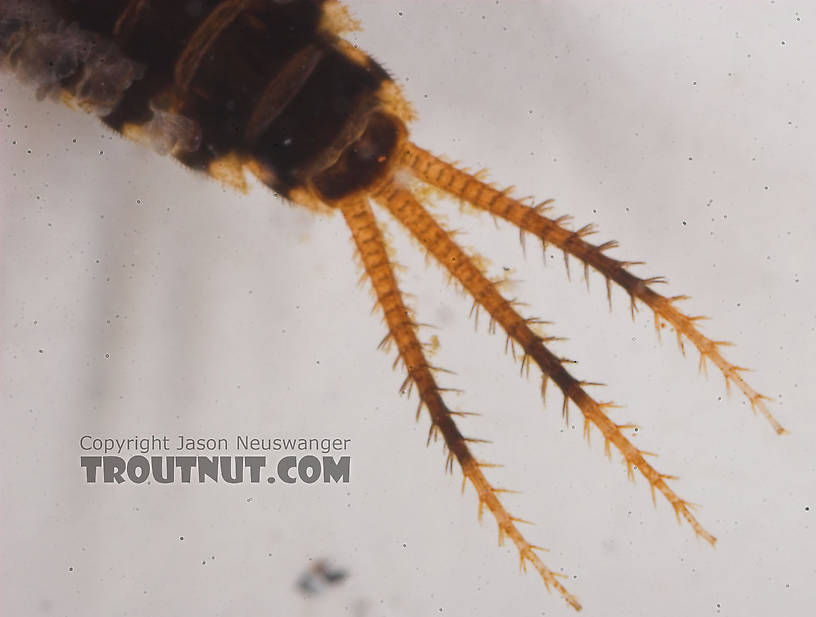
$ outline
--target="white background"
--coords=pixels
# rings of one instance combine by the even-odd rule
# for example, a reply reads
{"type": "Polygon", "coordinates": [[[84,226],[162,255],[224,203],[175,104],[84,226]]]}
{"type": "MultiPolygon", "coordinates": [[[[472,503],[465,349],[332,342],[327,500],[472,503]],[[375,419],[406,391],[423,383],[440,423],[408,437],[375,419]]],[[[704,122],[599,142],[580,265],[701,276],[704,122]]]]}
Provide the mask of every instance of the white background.
{"type": "MultiPolygon", "coordinates": [[[[459,495],[460,475],[445,476],[441,444],[424,445],[428,420],[413,421],[415,402],[398,395],[402,377],[375,347],[385,332],[360,275],[343,221],[287,205],[260,188],[243,197],[108,132],[94,119],[50,103],[36,103],[33,93],[6,77],[0,83],[0,396],[3,460],[0,601],[3,614],[103,615],[254,614],[287,615],[565,615],[571,610],[533,574],[519,575],[513,546],[496,549],[494,521],[477,522],[475,494],[459,495]],[[85,484],[79,467],[80,435],[123,437],[152,434],[205,436],[337,436],[351,438],[352,482],[346,486],[110,486],[85,484]],[[306,599],[294,584],[311,561],[327,557],[350,573],[345,583],[306,599]]],[[[677,523],[666,502],[652,507],[645,481],[628,482],[618,454],[608,463],[597,433],[588,448],[575,410],[565,427],[554,387],[542,408],[537,378],[521,379],[501,336],[473,332],[469,304],[393,225],[389,225],[420,320],[436,324],[441,347],[433,362],[455,371],[443,384],[465,390],[452,404],[484,415],[464,422],[464,433],[494,441],[477,452],[507,467],[490,472],[497,484],[523,491],[506,499],[512,512],[538,524],[527,531],[531,541],[551,548],[544,562],[569,576],[567,584],[593,615],[734,615],[801,614],[814,604],[816,481],[814,474],[814,250],[814,16],[798,2],[757,3],[493,2],[351,2],[365,29],[351,38],[391,70],[420,113],[411,131],[415,142],[540,198],[555,197],[557,211],[600,226],[599,240],[620,240],[617,256],[648,261],[635,272],[669,277],[668,294],[689,294],[688,311],[709,315],[704,332],[737,343],[727,357],[754,370],[749,381],[774,399],[772,409],[791,433],[779,438],[736,391],[726,398],[720,375],[698,376],[696,351],[683,358],[669,335],[658,344],[647,312],[630,321],[625,294],[615,289],[611,314],[597,274],[588,294],[576,266],[568,283],[559,254],[521,253],[515,230],[448,205],[440,208],[465,244],[485,252],[494,275],[506,272],[521,281],[509,290],[568,339],[555,350],[578,361],[576,375],[609,384],[597,396],[625,404],[613,417],[641,424],[635,444],[660,454],[655,467],[682,477],[673,485],[680,495],[700,504],[699,520],[720,539],[714,550],[677,523]]]]}

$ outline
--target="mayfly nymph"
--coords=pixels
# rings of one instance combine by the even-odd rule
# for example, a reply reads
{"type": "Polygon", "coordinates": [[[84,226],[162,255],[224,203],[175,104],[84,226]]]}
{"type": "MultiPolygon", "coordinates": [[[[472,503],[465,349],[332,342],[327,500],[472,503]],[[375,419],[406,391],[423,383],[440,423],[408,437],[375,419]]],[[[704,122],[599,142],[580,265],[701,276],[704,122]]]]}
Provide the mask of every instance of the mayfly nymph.
{"type": "Polygon", "coordinates": [[[745,381],[739,368],[722,355],[724,343],[702,335],[693,318],[676,307],[683,296],[664,297],[651,288],[660,278],[639,278],[628,271],[632,263],[608,255],[617,243],[590,244],[591,224],[576,230],[567,229],[564,218],[549,218],[547,201],[534,206],[414,145],[407,129],[414,115],[393,80],[379,64],[340,37],[356,24],[334,0],[4,0],[0,6],[0,65],[34,87],[38,98],[56,99],[99,116],[107,126],[189,166],[243,190],[247,170],[281,196],[306,207],[342,213],[389,328],[381,346],[395,345],[407,374],[403,388],[415,388],[431,422],[429,437],[443,437],[449,469],[457,463],[477,494],[480,512],[487,508],[496,520],[500,539],[509,538],[517,548],[522,567],[529,565],[576,610],[581,606],[518,527],[521,520],[507,512],[500,491],[485,476],[486,465],[472,454],[471,441],[459,431],[455,419],[466,412],[451,409],[417,333],[418,326],[405,303],[371,201],[388,211],[473,299],[474,312],[483,311],[506,333],[510,346],[519,348],[522,368],[540,370],[542,393],[552,381],[564,396],[563,415],[571,402],[582,413],[587,436],[594,425],[604,438],[607,454],[613,447],[622,455],[631,476],[636,469],[700,538],[716,542],[668,483],[672,477],[657,471],[606,412],[614,404],[597,400],[585,389],[590,383],[573,376],[568,363],[549,349],[551,338],[539,333],[540,320],[521,316],[516,302],[504,296],[496,283],[485,276],[477,257],[463,250],[416,196],[411,184],[424,184],[507,222],[604,276],[609,294],[614,283],[653,312],[657,326],[667,325],[699,351],[702,362],[711,361],[780,434],[784,430],[767,408],[764,398],[745,381]]]}

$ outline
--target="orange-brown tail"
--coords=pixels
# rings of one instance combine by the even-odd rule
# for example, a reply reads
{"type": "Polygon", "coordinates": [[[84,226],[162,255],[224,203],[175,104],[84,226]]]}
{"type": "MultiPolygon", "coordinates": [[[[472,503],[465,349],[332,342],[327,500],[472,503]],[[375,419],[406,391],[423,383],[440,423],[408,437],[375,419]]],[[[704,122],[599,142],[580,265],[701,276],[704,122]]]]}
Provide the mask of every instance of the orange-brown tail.
{"type": "Polygon", "coordinates": [[[477,208],[504,219],[517,226],[522,234],[526,232],[562,250],[566,261],[570,255],[582,261],[586,277],[590,268],[594,269],[606,278],[607,292],[611,304],[611,281],[615,282],[627,292],[631,300],[631,308],[634,314],[636,300],[642,301],[654,312],[656,330],[660,331],[662,321],[669,323],[676,332],[679,346],[683,351],[683,336],[699,350],[701,369],[709,359],[719,368],[724,377],[727,389],[733,381],[747,398],[753,410],[758,411],[767,419],[779,435],[786,431],[771,413],[766,404],[768,398],[754,390],[740,374],[747,369],[730,363],[722,354],[721,349],[730,342],[712,340],[701,333],[694,323],[704,317],[685,315],[674,305],[688,296],[665,297],[652,290],[650,286],[664,281],[662,277],[640,278],[630,273],[626,268],[639,262],[626,262],[607,256],[606,251],[618,245],[612,241],[597,245],[587,242],[584,238],[595,231],[591,224],[574,231],[567,230],[562,224],[566,217],[551,219],[544,215],[548,202],[532,207],[487,184],[475,176],[459,169],[409,142],[403,148],[402,162],[417,178],[454,196],[477,208]]]}
{"type": "Polygon", "coordinates": [[[441,434],[448,451],[448,468],[452,469],[454,458],[461,467],[465,480],[469,480],[477,492],[480,518],[485,506],[494,515],[499,531],[499,543],[508,536],[518,549],[521,567],[525,569],[528,562],[538,571],[548,589],[553,586],[574,609],[580,610],[581,606],[576,597],[569,593],[558,578],[563,576],[552,571],[543,562],[536,551],[542,549],[529,543],[518,529],[517,523],[523,521],[510,515],[498,497],[501,490],[492,486],[483,473],[483,467],[490,466],[477,460],[471,452],[468,442],[472,441],[461,434],[453,418],[462,412],[450,411],[442,397],[443,388],[439,387],[434,376],[435,369],[428,363],[423,348],[417,337],[417,329],[403,300],[383,238],[370,207],[364,199],[352,199],[339,205],[353,237],[366,272],[377,296],[377,304],[384,313],[389,332],[384,342],[394,341],[408,374],[406,382],[417,387],[420,399],[418,413],[425,406],[431,418],[429,437],[441,434]]]}

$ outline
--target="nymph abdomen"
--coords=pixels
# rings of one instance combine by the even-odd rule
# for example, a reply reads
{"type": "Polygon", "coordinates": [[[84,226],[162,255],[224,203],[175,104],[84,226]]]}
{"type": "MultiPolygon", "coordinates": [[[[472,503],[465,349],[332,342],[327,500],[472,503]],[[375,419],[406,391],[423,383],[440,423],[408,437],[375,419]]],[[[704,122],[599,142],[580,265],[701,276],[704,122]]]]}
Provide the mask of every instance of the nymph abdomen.
{"type": "Polygon", "coordinates": [[[25,54],[39,56],[39,63],[49,67],[68,58],[69,70],[43,77],[52,86],[74,97],[81,106],[95,110],[111,128],[137,139],[145,139],[161,152],[169,152],[188,166],[239,182],[245,165],[276,191],[301,201],[316,190],[312,183],[326,168],[335,167],[320,179],[319,197],[329,201],[366,188],[385,172],[403,128],[381,93],[394,84],[379,64],[341,40],[323,0],[278,3],[271,0],[207,0],[197,3],[142,0],[59,0],[52,3],[20,2],[11,31],[8,57],[12,65],[25,54]],[[87,88],[88,74],[99,82],[94,89],[87,88]],[[346,147],[359,145],[338,163],[346,147]],[[94,58],[83,47],[96,48],[94,58]],[[43,39],[52,41],[50,48],[43,48],[43,39]],[[133,73],[123,80],[123,67],[133,73]]]}

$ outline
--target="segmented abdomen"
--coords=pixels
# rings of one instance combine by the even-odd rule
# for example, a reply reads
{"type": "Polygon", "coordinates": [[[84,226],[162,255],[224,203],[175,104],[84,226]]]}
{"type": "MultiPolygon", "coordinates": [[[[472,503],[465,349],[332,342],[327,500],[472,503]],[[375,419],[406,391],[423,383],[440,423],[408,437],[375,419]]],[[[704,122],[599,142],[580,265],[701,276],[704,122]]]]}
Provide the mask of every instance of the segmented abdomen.
{"type": "Polygon", "coordinates": [[[296,0],[288,3],[265,0],[12,0],[0,10],[0,62],[37,86],[40,97],[65,93],[82,107],[99,114],[107,125],[132,137],[145,138],[159,151],[169,152],[194,169],[210,170],[214,162],[230,157],[244,163],[251,161],[262,179],[284,195],[301,186],[338,157],[340,152],[363,131],[366,117],[381,104],[377,94],[382,84],[390,81],[384,70],[366,56],[350,54],[327,22],[323,0],[296,0]]]}

